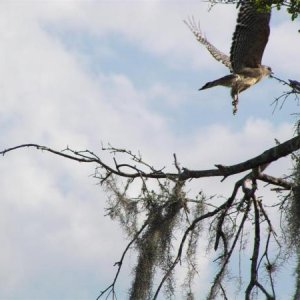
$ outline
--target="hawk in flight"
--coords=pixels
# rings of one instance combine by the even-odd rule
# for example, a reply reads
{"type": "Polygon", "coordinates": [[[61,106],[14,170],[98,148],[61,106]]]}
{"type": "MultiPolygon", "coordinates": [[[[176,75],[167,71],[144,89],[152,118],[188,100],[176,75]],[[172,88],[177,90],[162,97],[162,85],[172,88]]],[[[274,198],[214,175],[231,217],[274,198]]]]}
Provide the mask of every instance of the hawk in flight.
{"type": "Polygon", "coordinates": [[[220,51],[209,42],[202,34],[199,26],[195,22],[193,18],[185,22],[200,43],[203,44],[215,59],[221,62],[230,69],[231,74],[225,76],[213,81],[206,83],[200,90],[209,88],[220,85],[222,86],[231,87],[231,91],[233,110],[234,115],[237,111],[238,97],[240,93],[260,81],[264,76],[271,75],[271,68],[261,64],[262,56],[267,43],[270,31],[269,24],[271,15],[271,11],[259,11],[251,4],[250,0],[242,0],[239,12],[235,31],[233,35],[232,43],[230,53],[230,57],[220,51]]]}

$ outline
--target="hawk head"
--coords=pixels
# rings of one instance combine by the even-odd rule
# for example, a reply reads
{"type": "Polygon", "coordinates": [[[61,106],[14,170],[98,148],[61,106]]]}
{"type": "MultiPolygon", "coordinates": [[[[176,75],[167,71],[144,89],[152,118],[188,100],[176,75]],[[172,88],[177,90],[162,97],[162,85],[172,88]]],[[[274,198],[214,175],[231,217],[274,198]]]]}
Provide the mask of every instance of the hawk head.
{"type": "Polygon", "coordinates": [[[262,65],[261,68],[261,70],[263,74],[263,76],[269,76],[273,74],[271,67],[262,65]]]}

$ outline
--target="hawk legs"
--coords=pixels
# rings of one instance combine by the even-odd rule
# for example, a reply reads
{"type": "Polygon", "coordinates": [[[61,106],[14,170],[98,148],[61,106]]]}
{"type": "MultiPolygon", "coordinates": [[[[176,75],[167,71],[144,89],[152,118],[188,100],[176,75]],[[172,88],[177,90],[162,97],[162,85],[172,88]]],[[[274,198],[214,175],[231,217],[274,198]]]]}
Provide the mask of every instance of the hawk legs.
{"type": "Polygon", "coordinates": [[[238,97],[238,93],[232,96],[233,98],[232,104],[233,108],[233,115],[235,115],[237,111],[238,101],[239,100],[238,97]]]}
{"type": "Polygon", "coordinates": [[[233,113],[234,115],[237,111],[238,99],[238,95],[242,92],[250,87],[259,81],[265,76],[271,74],[271,69],[265,66],[261,66],[258,68],[244,68],[238,73],[227,75],[216,80],[207,83],[202,87],[199,90],[210,88],[216,86],[220,86],[231,87],[231,96],[233,100],[232,102],[233,108],[233,113]]]}
{"type": "Polygon", "coordinates": [[[239,92],[243,91],[246,87],[242,86],[241,83],[240,76],[236,74],[230,74],[213,81],[209,82],[208,82],[202,87],[198,90],[202,90],[216,86],[220,86],[231,87],[231,94],[233,101],[232,100],[233,110],[233,114],[236,114],[237,110],[238,100],[238,96],[239,92]]]}

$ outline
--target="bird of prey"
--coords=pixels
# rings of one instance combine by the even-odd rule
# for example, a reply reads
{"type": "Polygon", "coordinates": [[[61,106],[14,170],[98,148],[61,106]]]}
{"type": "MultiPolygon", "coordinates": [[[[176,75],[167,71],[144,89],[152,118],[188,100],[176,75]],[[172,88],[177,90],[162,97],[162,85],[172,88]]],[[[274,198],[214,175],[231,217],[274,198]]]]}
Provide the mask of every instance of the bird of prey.
{"type": "Polygon", "coordinates": [[[270,31],[269,24],[271,15],[271,11],[267,11],[257,10],[252,4],[250,0],[242,0],[238,15],[236,27],[233,36],[230,53],[230,57],[220,51],[215,47],[203,36],[199,26],[195,22],[193,18],[185,22],[200,43],[204,45],[214,58],[224,64],[232,73],[213,81],[206,83],[200,90],[209,88],[220,85],[231,88],[231,93],[233,109],[233,115],[237,112],[238,97],[240,93],[260,81],[264,76],[271,75],[271,68],[261,64],[263,53],[267,43],[270,31]]]}

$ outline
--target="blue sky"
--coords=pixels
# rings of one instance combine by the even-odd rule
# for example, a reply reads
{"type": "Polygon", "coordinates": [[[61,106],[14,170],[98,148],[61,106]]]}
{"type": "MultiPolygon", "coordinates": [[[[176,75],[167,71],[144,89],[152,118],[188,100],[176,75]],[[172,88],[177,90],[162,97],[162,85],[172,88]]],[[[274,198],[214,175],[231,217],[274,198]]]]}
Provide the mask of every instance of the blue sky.
{"type": "MultiPolygon", "coordinates": [[[[141,152],[148,163],[173,169],[172,154],[176,152],[182,165],[196,169],[212,168],[216,163],[233,164],[252,157],[273,146],[275,138],[284,141],[292,136],[294,117],[290,114],[298,112],[297,102],[289,98],[283,108],[274,112],[271,103],[286,89],[274,80],[266,79],[241,95],[238,114],[232,117],[230,92],[222,87],[199,92],[198,88],[206,82],[227,74],[226,68],[214,60],[196,40],[182,21],[192,15],[199,20],[203,31],[213,44],[228,54],[236,17],[235,6],[217,6],[209,12],[207,3],[199,1],[12,1],[0,2],[0,58],[0,95],[2,100],[0,110],[0,140],[2,149],[22,143],[39,143],[63,150],[67,145],[77,150],[88,149],[100,153],[101,142],[141,152]]],[[[120,228],[104,216],[107,196],[92,177],[93,166],[79,164],[54,157],[49,154],[29,150],[9,154],[0,160],[2,178],[1,183],[0,242],[0,299],[94,299],[100,289],[109,284],[114,274],[113,264],[120,256],[126,241],[120,228]]],[[[297,22],[291,23],[286,13],[276,11],[272,17],[270,38],[263,60],[266,65],[270,65],[279,78],[299,79],[298,56],[300,45],[297,22]]],[[[204,180],[191,184],[191,189],[202,188],[209,194],[230,194],[235,177],[224,184],[217,180],[204,180]]],[[[133,252],[124,265],[119,287],[125,295],[131,268],[135,266],[133,252]]],[[[270,167],[270,174],[277,175],[288,172],[290,165],[289,160],[280,160],[270,167]]],[[[198,280],[204,286],[212,279],[200,272],[198,280]]],[[[204,268],[209,268],[207,257],[201,256],[198,263],[204,268]]],[[[291,283],[289,268],[283,276],[291,283]]],[[[106,161],[113,162],[108,154],[101,154],[106,161]]]]}

